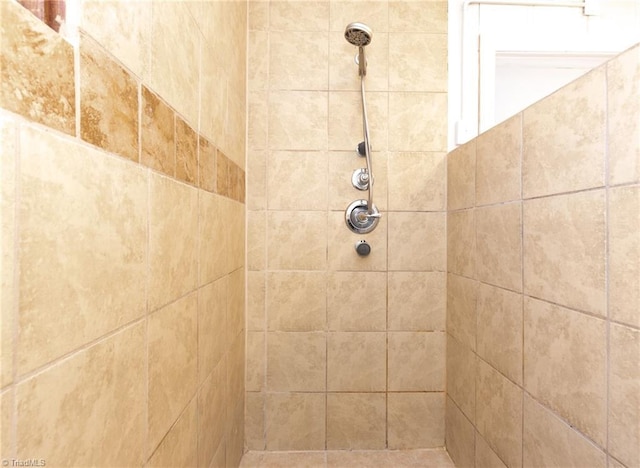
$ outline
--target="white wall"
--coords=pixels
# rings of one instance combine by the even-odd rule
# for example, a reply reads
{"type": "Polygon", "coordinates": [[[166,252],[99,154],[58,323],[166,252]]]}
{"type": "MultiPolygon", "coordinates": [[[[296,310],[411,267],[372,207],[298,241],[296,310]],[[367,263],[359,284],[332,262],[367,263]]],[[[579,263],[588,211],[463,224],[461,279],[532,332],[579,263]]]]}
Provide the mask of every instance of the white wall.
{"type": "Polygon", "coordinates": [[[518,111],[580,75],[590,67],[595,66],[608,58],[640,41],[640,0],[587,0],[591,15],[586,15],[582,7],[482,5],[467,5],[464,14],[465,30],[462,34],[463,0],[449,0],[449,149],[466,141],[507,117],[504,113],[518,111]],[[521,108],[504,110],[504,102],[517,102],[521,108]],[[554,65],[554,60],[544,60],[544,67],[532,63],[541,58],[559,58],[554,65]],[[514,54],[520,57],[519,64],[503,59],[514,54]],[[461,46],[464,37],[464,51],[461,46]],[[527,56],[533,61],[528,63],[527,56]]]}

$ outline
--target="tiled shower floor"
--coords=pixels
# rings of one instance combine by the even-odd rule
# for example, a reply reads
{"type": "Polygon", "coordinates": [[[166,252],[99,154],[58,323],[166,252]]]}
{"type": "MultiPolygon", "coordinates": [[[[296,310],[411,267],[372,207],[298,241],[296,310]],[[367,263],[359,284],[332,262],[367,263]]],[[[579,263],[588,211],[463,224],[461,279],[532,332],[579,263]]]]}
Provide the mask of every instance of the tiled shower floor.
{"type": "Polygon", "coordinates": [[[423,450],[411,450],[385,451],[381,450],[343,451],[278,452],[271,452],[251,451],[246,453],[242,459],[240,468],[333,468],[392,468],[416,467],[435,468],[456,468],[445,449],[425,449],[423,450]]]}

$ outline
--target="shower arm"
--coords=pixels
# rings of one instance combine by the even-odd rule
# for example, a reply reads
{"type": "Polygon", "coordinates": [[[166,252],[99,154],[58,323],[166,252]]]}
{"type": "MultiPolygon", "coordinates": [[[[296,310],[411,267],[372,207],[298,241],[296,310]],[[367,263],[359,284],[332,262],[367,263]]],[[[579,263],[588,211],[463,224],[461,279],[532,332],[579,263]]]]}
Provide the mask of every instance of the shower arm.
{"type": "MultiPolygon", "coordinates": [[[[366,218],[380,218],[381,214],[373,211],[373,192],[372,188],[374,181],[372,169],[371,153],[369,139],[369,130],[365,96],[364,75],[367,73],[361,73],[361,93],[362,101],[363,123],[364,143],[366,164],[369,177],[368,188],[368,200],[367,209],[366,218]]],[[[360,50],[362,53],[362,46],[360,50]]]]}

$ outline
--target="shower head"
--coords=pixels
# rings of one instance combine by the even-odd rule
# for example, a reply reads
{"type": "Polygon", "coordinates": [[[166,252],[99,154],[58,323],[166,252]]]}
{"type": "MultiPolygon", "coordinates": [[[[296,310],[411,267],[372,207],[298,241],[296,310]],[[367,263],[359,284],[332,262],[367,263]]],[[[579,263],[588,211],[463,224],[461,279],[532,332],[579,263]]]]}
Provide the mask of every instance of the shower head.
{"type": "Polygon", "coordinates": [[[347,25],[344,35],[346,40],[353,45],[360,47],[367,46],[371,42],[372,36],[372,30],[367,25],[358,22],[354,22],[347,25]]]}

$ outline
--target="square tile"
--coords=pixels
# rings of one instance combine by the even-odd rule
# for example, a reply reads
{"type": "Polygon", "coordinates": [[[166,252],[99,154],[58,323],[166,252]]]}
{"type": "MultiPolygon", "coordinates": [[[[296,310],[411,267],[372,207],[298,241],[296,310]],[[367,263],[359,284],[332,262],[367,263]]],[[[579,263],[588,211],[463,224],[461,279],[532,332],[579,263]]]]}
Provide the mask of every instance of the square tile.
{"type": "Polygon", "coordinates": [[[388,391],[445,391],[445,363],[446,337],[444,332],[389,332],[388,337],[388,391]]]}
{"type": "Polygon", "coordinates": [[[604,185],[605,139],[605,112],[606,90],[604,67],[599,67],[524,110],[523,115],[523,197],[528,198],[598,187],[604,185]]]}
{"type": "Polygon", "coordinates": [[[266,401],[266,447],[268,451],[279,450],[324,450],[326,441],[326,395],[314,393],[288,393],[284,394],[267,394],[266,401]]]}
{"type": "Polygon", "coordinates": [[[266,290],[266,303],[267,325],[268,329],[274,331],[308,331],[325,330],[327,325],[327,278],[325,272],[268,272],[266,277],[267,281],[266,290]]]}
{"type": "Polygon", "coordinates": [[[377,392],[386,391],[386,332],[329,332],[327,340],[327,391],[377,392]]]}
{"type": "Polygon", "coordinates": [[[350,450],[355,449],[359,450],[366,449],[384,449],[386,442],[386,398],[385,394],[365,393],[328,393],[327,398],[327,449],[343,449],[350,450]]]}
{"type": "Polygon", "coordinates": [[[332,331],[386,331],[387,317],[386,299],[387,295],[387,274],[380,272],[329,272],[328,276],[327,297],[327,308],[328,328],[332,331]]]}
{"type": "Polygon", "coordinates": [[[444,421],[445,405],[445,393],[436,392],[432,393],[388,393],[388,445],[390,449],[432,448],[443,446],[445,433],[444,421]]]}
{"type": "Polygon", "coordinates": [[[524,377],[525,389],[535,398],[557,412],[572,425],[602,446],[604,445],[606,430],[606,321],[541,301],[525,297],[524,308],[524,377]]]}
{"type": "Polygon", "coordinates": [[[605,190],[598,190],[525,201],[523,210],[524,292],[529,295],[547,300],[558,304],[605,316],[606,312],[605,267],[605,190]]]}
{"type": "Polygon", "coordinates": [[[476,251],[477,255],[476,272],[477,278],[481,281],[515,291],[522,291],[522,204],[518,202],[476,209],[476,251]]]}
{"type": "Polygon", "coordinates": [[[446,273],[442,272],[388,272],[388,330],[407,331],[445,331],[446,322],[446,273]]]}
{"type": "Polygon", "coordinates": [[[325,333],[319,332],[268,332],[267,337],[267,390],[272,391],[326,391],[327,346],[325,333]]]}

